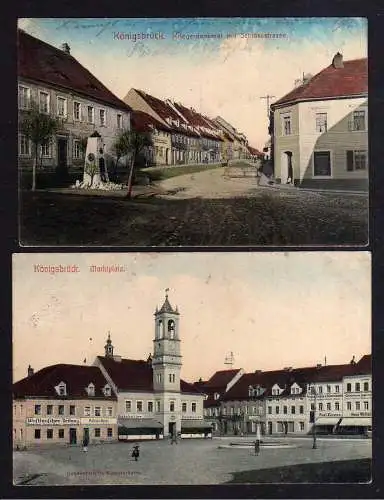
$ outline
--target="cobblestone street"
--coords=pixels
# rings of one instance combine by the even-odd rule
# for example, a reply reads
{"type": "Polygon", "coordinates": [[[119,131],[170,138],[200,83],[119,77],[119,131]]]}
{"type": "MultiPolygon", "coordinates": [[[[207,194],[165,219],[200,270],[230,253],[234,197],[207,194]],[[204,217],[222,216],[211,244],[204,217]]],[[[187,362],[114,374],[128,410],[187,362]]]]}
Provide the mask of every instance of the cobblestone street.
{"type": "Polygon", "coordinates": [[[251,438],[215,438],[211,440],[184,440],[173,446],[168,440],[140,443],[141,454],[138,463],[131,457],[132,443],[117,443],[93,446],[85,454],[80,446],[72,447],[60,447],[14,453],[14,484],[19,485],[68,485],[91,484],[135,484],[144,485],[161,484],[172,485],[219,484],[231,480],[233,472],[270,468],[288,465],[365,458],[371,457],[371,440],[350,439],[318,439],[318,449],[312,450],[312,440],[307,438],[287,438],[279,440],[271,438],[264,440],[272,446],[262,448],[259,456],[253,455],[253,448],[245,445],[251,442],[251,438]],[[279,443],[288,443],[288,447],[279,447],[279,443]],[[241,446],[229,446],[234,442],[241,446]]]}

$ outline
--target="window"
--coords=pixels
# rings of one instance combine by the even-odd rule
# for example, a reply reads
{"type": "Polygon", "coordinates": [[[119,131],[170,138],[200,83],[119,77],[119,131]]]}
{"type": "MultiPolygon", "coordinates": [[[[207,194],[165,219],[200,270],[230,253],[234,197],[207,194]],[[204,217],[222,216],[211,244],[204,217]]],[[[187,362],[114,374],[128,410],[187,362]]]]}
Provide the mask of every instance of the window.
{"type": "Polygon", "coordinates": [[[118,129],[122,128],[122,116],[121,114],[117,114],[117,128],[120,128],[118,129]]]}
{"type": "Polygon", "coordinates": [[[20,156],[30,156],[30,142],[24,134],[20,134],[19,139],[19,152],[20,156]]]}
{"type": "Polygon", "coordinates": [[[29,109],[30,107],[30,88],[23,86],[19,86],[19,109],[29,109]]]}
{"type": "Polygon", "coordinates": [[[161,403],[160,401],[156,401],[156,411],[159,412],[161,411],[161,403]]]}
{"type": "Polygon", "coordinates": [[[63,439],[64,437],[64,429],[59,429],[58,432],[58,437],[59,439],[63,439]]]}
{"type": "Polygon", "coordinates": [[[347,383],[347,392],[351,392],[351,383],[347,383]]]}
{"type": "Polygon", "coordinates": [[[171,409],[168,411],[173,412],[175,411],[175,403],[174,401],[170,401],[169,408],[171,409]]]}
{"type": "Polygon", "coordinates": [[[88,396],[95,396],[95,387],[93,383],[90,383],[87,388],[87,392],[88,396]]]}
{"type": "Polygon", "coordinates": [[[313,175],[316,177],[331,177],[331,166],[330,151],[326,151],[320,152],[313,152],[313,175]]]}
{"type": "Polygon", "coordinates": [[[49,113],[49,94],[45,92],[41,91],[39,93],[39,108],[40,112],[45,113],[49,113]]]}
{"type": "Polygon", "coordinates": [[[276,414],[279,414],[279,406],[276,406],[275,409],[276,414]]]}
{"type": "Polygon", "coordinates": [[[368,401],[364,401],[363,405],[364,403],[364,410],[368,410],[369,408],[369,403],[368,401]]]}
{"type": "Polygon", "coordinates": [[[272,414],[272,407],[270,406],[268,406],[268,414],[272,414]]]}
{"type": "Polygon", "coordinates": [[[58,408],[58,415],[64,415],[64,405],[59,405],[58,408]]]}
{"type": "Polygon", "coordinates": [[[335,392],[338,393],[339,393],[339,385],[335,385],[335,392]]]}
{"type": "Polygon", "coordinates": [[[125,403],[125,411],[126,413],[130,413],[132,410],[132,402],[128,400],[126,400],[125,403]]]}
{"type": "Polygon", "coordinates": [[[370,391],[369,390],[369,384],[368,382],[364,382],[363,388],[364,392],[370,391]]]}
{"type": "MultiPolygon", "coordinates": [[[[50,142],[48,141],[43,144],[40,147],[41,156],[44,157],[51,157],[51,151],[50,142]]],[[[60,395],[65,395],[65,387],[61,386],[59,386],[60,395]]]]}
{"type": "Polygon", "coordinates": [[[340,406],[339,402],[335,402],[335,410],[338,411],[340,410],[340,406]]]}
{"type": "Polygon", "coordinates": [[[196,403],[194,402],[192,402],[191,409],[194,414],[196,411],[196,403]]]}
{"type": "Polygon", "coordinates": [[[106,111],[104,109],[100,109],[99,112],[100,126],[105,126],[106,124],[106,111]]]}
{"type": "Polygon", "coordinates": [[[113,429],[111,428],[107,428],[107,437],[113,437],[113,429]]]}
{"type": "Polygon", "coordinates": [[[305,427],[305,426],[304,422],[299,422],[299,425],[300,431],[304,431],[305,427]]]}
{"type": "Polygon", "coordinates": [[[95,407],[94,410],[94,416],[96,417],[100,417],[101,415],[101,407],[95,407]]]}
{"type": "Polygon", "coordinates": [[[41,415],[41,405],[35,405],[35,409],[34,411],[35,415],[41,415]]]}
{"type": "Polygon", "coordinates": [[[329,385],[327,385],[327,392],[330,393],[331,393],[331,386],[329,385]]]}
{"type": "Polygon", "coordinates": [[[108,417],[112,417],[113,415],[113,408],[111,407],[107,407],[106,410],[106,416],[108,417]]]}
{"type": "Polygon", "coordinates": [[[175,381],[175,374],[169,374],[169,381],[170,383],[174,383],[175,381]]]}
{"type": "Polygon", "coordinates": [[[107,386],[104,386],[103,391],[104,395],[107,397],[111,396],[111,387],[109,385],[105,385],[107,386]]]}
{"type": "Polygon", "coordinates": [[[34,431],[34,435],[35,439],[40,439],[41,437],[41,430],[39,429],[35,429],[34,431]]]}
{"type": "Polygon", "coordinates": [[[160,383],[161,383],[162,377],[160,376],[162,375],[158,373],[156,377],[157,378],[157,382],[160,383]]]}
{"type": "Polygon", "coordinates": [[[79,140],[74,140],[74,145],[73,158],[76,159],[81,159],[82,157],[82,152],[81,145],[79,140]]]}
{"type": "Polygon", "coordinates": [[[61,97],[57,97],[57,115],[61,117],[66,117],[67,115],[67,99],[61,97]]]}
{"type": "Polygon", "coordinates": [[[300,414],[304,414],[304,407],[305,406],[301,405],[299,407],[299,412],[300,414]]]}
{"type": "Polygon", "coordinates": [[[58,386],[58,394],[62,396],[65,396],[66,394],[66,385],[63,383],[58,386]]]}
{"type": "Polygon", "coordinates": [[[283,116],[283,135],[291,135],[292,131],[291,126],[291,117],[290,115],[287,115],[283,116]]]}
{"type": "Polygon", "coordinates": [[[327,131],[327,113],[316,113],[316,118],[315,116],[316,122],[316,132],[321,133],[323,133],[327,131]]]}
{"type": "Polygon", "coordinates": [[[323,403],[319,403],[318,407],[320,412],[321,411],[323,410],[323,403]]]}
{"type": "Polygon", "coordinates": [[[291,406],[291,414],[295,414],[296,412],[296,407],[295,406],[291,406]]]}
{"type": "Polygon", "coordinates": [[[356,392],[360,392],[360,383],[355,383],[355,390],[356,392]]]}
{"type": "Polygon", "coordinates": [[[352,407],[351,402],[347,402],[347,410],[351,410],[352,407]]]}
{"type": "Polygon", "coordinates": [[[347,159],[346,157],[347,165],[347,171],[367,170],[368,164],[368,152],[365,150],[346,150],[347,159]]]}
{"type": "Polygon", "coordinates": [[[141,401],[137,401],[136,404],[136,411],[139,413],[143,412],[143,402],[141,401]]]}
{"type": "Polygon", "coordinates": [[[356,410],[360,410],[360,403],[361,402],[357,401],[355,403],[355,408],[356,410]]]}
{"type": "Polygon", "coordinates": [[[76,414],[75,409],[75,405],[70,405],[69,410],[69,415],[74,415],[76,414]]]}
{"type": "Polygon", "coordinates": [[[53,413],[53,405],[47,405],[47,415],[52,415],[53,413]]]}
{"type": "Polygon", "coordinates": [[[331,409],[331,404],[329,401],[327,404],[327,410],[330,411],[331,409]]]}
{"type": "Polygon", "coordinates": [[[87,117],[88,123],[94,124],[94,107],[92,106],[87,106],[87,117]]]}
{"type": "Polygon", "coordinates": [[[318,388],[318,393],[321,394],[322,394],[323,390],[323,388],[324,387],[320,386],[318,388]]]}
{"type": "Polygon", "coordinates": [[[287,414],[287,406],[283,406],[283,414],[287,414]]]}
{"type": "Polygon", "coordinates": [[[53,437],[53,429],[47,429],[47,439],[52,439],[53,437]]]}
{"type": "Polygon", "coordinates": [[[101,437],[101,429],[99,428],[95,428],[94,432],[94,436],[98,438],[101,437]]]}
{"type": "Polygon", "coordinates": [[[75,101],[73,105],[73,116],[75,121],[80,121],[81,119],[81,105],[80,103],[75,101]]]}
{"type": "Polygon", "coordinates": [[[184,402],[182,404],[182,411],[184,414],[187,410],[187,404],[188,403],[184,402]]]}
{"type": "Polygon", "coordinates": [[[362,131],[366,130],[365,121],[365,111],[363,110],[353,111],[352,131],[362,131]]]}
{"type": "Polygon", "coordinates": [[[152,401],[148,401],[147,404],[147,411],[151,413],[153,412],[153,403],[152,401]]]}

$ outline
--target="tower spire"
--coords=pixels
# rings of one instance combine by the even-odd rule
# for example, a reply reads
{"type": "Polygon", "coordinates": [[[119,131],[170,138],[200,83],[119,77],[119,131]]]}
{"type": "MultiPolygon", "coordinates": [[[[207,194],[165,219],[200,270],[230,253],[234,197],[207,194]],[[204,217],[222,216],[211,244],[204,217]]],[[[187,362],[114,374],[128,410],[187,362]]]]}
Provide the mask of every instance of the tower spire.
{"type": "Polygon", "coordinates": [[[105,351],[105,357],[113,357],[113,347],[110,335],[110,331],[108,331],[108,335],[106,343],[104,347],[105,351]]]}

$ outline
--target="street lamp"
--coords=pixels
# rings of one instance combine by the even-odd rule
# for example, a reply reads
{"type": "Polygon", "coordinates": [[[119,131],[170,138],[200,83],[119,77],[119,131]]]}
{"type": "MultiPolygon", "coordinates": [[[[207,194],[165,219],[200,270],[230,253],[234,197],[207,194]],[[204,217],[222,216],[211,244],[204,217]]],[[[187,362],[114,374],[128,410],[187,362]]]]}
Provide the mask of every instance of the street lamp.
{"type": "Polygon", "coordinates": [[[316,389],[314,385],[312,385],[311,388],[311,393],[314,397],[314,409],[312,413],[310,414],[312,418],[311,419],[313,422],[312,432],[313,436],[313,444],[312,448],[317,450],[317,445],[316,426],[316,415],[317,397],[317,393],[316,389]]]}

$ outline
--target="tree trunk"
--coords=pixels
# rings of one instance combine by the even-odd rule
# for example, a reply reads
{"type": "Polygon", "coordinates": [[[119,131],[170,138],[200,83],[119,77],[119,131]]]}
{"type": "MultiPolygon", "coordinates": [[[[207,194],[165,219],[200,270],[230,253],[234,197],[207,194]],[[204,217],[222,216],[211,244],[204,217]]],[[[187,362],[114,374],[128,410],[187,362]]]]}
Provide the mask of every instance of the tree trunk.
{"type": "Polygon", "coordinates": [[[38,160],[38,156],[37,158],[38,152],[37,148],[34,157],[32,171],[32,191],[35,191],[36,189],[36,171],[38,160]]]}
{"type": "Polygon", "coordinates": [[[128,181],[127,198],[130,199],[131,199],[132,194],[133,180],[134,165],[135,159],[135,155],[133,154],[131,159],[131,163],[128,181]]]}

